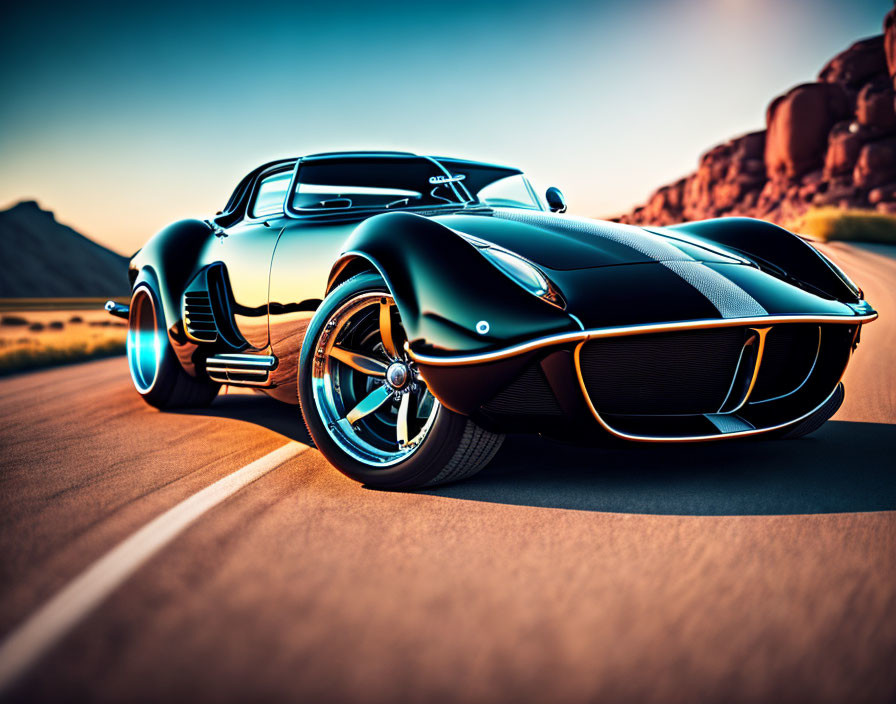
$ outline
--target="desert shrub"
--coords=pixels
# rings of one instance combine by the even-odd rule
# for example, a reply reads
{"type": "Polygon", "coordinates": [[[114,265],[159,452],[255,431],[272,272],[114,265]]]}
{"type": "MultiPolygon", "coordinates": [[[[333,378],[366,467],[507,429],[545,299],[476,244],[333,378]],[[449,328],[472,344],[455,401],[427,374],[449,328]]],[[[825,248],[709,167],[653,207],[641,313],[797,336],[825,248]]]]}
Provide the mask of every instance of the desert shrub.
{"type": "Polygon", "coordinates": [[[896,216],[872,211],[844,210],[833,208],[821,208],[811,210],[791,227],[794,231],[822,241],[858,241],[896,244],[896,216]]]}
{"type": "Polygon", "coordinates": [[[0,319],[0,325],[9,326],[23,326],[28,325],[27,319],[23,317],[14,315],[3,315],[0,319]]]}
{"type": "Polygon", "coordinates": [[[44,323],[36,322],[29,325],[29,330],[35,332],[43,331],[45,328],[44,323]]]}
{"type": "Polygon", "coordinates": [[[29,369],[83,361],[91,359],[120,355],[125,352],[125,343],[120,340],[107,340],[96,344],[80,343],[65,347],[54,347],[34,346],[24,349],[18,349],[12,350],[0,356],[0,376],[29,369]]]}
{"type": "Polygon", "coordinates": [[[77,316],[72,316],[69,321],[70,323],[77,324],[83,323],[84,322],[83,317],[75,315],[77,316]]]}

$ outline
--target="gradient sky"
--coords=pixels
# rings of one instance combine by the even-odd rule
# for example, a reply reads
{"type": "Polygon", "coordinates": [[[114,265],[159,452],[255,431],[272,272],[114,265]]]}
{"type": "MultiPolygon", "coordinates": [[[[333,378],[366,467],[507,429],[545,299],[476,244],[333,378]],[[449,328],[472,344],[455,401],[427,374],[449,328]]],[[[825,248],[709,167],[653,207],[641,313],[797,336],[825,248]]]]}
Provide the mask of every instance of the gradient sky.
{"type": "Polygon", "coordinates": [[[720,141],[763,126],[765,106],[777,94],[816,75],[826,60],[859,38],[878,33],[891,0],[630,0],[617,2],[414,2],[382,3],[220,2],[204,5],[161,0],[150,5],[22,2],[4,13],[0,49],[0,208],[24,198],[35,198],[64,222],[120,252],[131,254],[148,236],[172,220],[218,211],[241,176],[261,162],[278,157],[349,148],[387,148],[480,159],[523,167],[540,188],[556,184],[565,192],[573,213],[615,215],[642,201],[654,188],[694,169],[699,154],[720,141]]]}

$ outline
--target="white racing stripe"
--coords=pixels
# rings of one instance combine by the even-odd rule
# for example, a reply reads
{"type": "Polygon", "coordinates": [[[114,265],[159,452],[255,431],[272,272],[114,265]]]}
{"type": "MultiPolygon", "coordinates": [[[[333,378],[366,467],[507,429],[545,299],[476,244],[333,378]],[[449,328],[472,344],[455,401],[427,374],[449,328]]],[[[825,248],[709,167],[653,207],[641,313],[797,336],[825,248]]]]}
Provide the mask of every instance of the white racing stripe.
{"type": "Polygon", "coordinates": [[[767,311],[746,291],[725,276],[680,249],[664,234],[646,228],[567,215],[560,219],[547,213],[517,212],[501,210],[498,217],[519,221],[561,233],[571,231],[594,236],[623,245],[664,266],[704,296],[719,312],[725,318],[747,317],[766,315],[767,311]]]}
{"type": "Polygon", "coordinates": [[[186,499],[153,520],[92,564],[0,643],[0,694],[10,686],[143,564],[205,513],[251,483],[309,448],[305,445],[291,442],[234,472],[186,499]]]}

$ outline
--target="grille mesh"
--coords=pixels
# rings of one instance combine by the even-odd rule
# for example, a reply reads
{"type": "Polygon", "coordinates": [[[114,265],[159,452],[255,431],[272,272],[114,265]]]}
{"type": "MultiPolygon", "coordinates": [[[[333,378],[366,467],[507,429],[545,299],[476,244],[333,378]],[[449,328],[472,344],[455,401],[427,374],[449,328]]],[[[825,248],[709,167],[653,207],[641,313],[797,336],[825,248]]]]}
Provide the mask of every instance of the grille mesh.
{"type": "Polygon", "coordinates": [[[483,410],[491,413],[505,415],[546,415],[553,416],[563,414],[546,379],[538,366],[532,365],[525,370],[522,375],[483,406],[483,410]]]}
{"type": "Polygon", "coordinates": [[[586,342],[581,353],[581,370],[591,401],[600,413],[650,415],[715,413],[724,401],[732,382],[746,335],[744,328],[733,327],[602,339],[586,342]]]}

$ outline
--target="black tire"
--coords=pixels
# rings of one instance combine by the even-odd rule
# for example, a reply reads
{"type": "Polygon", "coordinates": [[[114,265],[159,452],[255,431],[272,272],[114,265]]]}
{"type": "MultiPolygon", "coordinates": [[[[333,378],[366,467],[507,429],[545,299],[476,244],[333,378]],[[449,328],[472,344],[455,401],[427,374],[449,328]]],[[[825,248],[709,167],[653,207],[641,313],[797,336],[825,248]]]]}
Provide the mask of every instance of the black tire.
{"type": "Polygon", "coordinates": [[[172,348],[167,333],[167,325],[157,292],[150,282],[144,281],[136,286],[132,294],[130,306],[127,341],[127,354],[132,380],[138,393],[149,405],[161,409],[196,407],[207,406],[217,395],[220,385],[210,380],[191,376],[183,369],[172,348]]]}
{"type": "MultiPolygon", "coordinates": [[[[438,485],[470,477],[485,466],[500,448],[504,436],[481,429],[465,416],[455,413],[433,401],[431,420],[417,420],[423,424],[422,439],[409,451],[398,442],[395,460],[386,466],[378,466],[374,458],[364,459],[351,445],[351,433],[339,434],[337,424],[325,419],[326,414],[340,409],[328,405],[323,390],[332,375],[321,372],[314,378],[314,364],[334,365],[340,373],[359,374],[335,364],[331,350],[336,351],[335,344],[343,327],[336,322],[340,312],[366,300],[379,300],[380,304],[395,311],[392,324],[400,331],[400,321],[383,278],[373,273],[355,276],[337,287],[324,301],[310,323],[302,349],[299,365],[299,385],[300,404],[308,431],[316,446],[335,467],[348,477],[372,487],[386,489],[406,489],[438,485]],[[406,457],[399,456],[405,451],[410,452],[406,457]]],[[[369,379],[364,376],[352,377],[369,383],[368,388],[390,389],[387,373],[382,381],[369,379]]],[[[393,344],[393,355],[381,354],[385,364],[403,365],[398,346],[393,344]]],[[[392,412],[389,404],[395,404],[387,389],[386,401],[370,416],[381,413],[385,416],[392,412]]],[[[418,393],[427,394],[424,382],[409,361],[408,367],[415,384],[423,384],[418,393]]],[[[358,327],[354,322],[344,328],[349,331],[358,327]]]]}
{"type": "Polygon", "coordinates": [[[841,382],[826,403],[811,415],[792,426],[777,431],[773,436],[779,439],[793,439],[803,437],[816,431],[837,412],[844,400],[845,396],[844,386],[841,382]]]}

